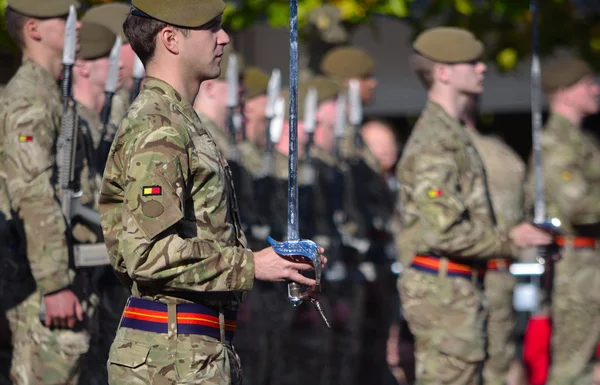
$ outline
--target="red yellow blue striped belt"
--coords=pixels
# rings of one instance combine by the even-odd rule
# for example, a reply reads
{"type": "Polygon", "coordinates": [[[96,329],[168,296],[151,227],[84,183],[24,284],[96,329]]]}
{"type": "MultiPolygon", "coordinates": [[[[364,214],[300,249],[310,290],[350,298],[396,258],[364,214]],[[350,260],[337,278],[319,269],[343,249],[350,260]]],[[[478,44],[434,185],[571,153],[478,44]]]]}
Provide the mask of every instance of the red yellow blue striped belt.
{"type": "MultiPolygon", "coordinates": [[[[471,279],[474,273],[474,272],[482,278],[485,274],[485,267],[474,267],[469,265],[457,263],[449,260],[448,259],[446,267],[446,275],[452,277],[461,277],[471,279]]],[[[413,259],[411,267],[417,270],[422,271],[427,273],[438,274],[442,266],[441,258],[437,256],[427,255],[416,255],[413,259]]]]}
{"type": "MultiPolygon", "coordinates": [[[[157,333],[168,333],[168,305],[160,302],[137,298],[130,297],[124,311],[122,320],[120,326],[133,329],[157,333]]],[[[176,304],[177,334],[194,334],[212,337],[220,340],[220,329],[219,312],[205,305],[193,303],[176,304]]],[[[236,311],[232,310],[224,310],[224,319],[225,337],[230,343],[233,338],[236,328],[236,311]]]]}

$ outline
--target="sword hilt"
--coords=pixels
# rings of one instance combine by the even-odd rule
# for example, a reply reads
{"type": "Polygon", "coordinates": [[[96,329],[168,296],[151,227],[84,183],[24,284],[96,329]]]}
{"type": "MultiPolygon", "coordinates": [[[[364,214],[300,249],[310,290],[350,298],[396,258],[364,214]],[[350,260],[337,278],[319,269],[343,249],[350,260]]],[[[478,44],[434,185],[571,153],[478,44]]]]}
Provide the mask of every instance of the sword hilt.
{"type": "Polygon", "coordinates": [[[308,240],[300,240],[281,242],[274,241],[271,237],[267,237],[269,242],[277,254],[288,257],[301,257],[310,262],[314,268],[316,284],[303,291],[302,286],[295,282],[288,283],[288,299],[293,306],[298,306],[305,301],[310,301],[314,306],[328,328],[330,328],[329,322],[323,312],[319,299],[319,295],[321,291],[321,280],[322,270],[321,257],[318,246],[312,241],[308,240]]]}

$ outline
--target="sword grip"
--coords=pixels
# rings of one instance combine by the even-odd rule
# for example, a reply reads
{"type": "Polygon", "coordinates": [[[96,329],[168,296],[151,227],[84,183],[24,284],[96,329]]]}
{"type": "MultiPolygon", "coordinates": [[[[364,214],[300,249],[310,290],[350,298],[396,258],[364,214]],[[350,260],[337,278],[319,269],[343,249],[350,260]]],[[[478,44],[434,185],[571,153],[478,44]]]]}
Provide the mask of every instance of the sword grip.
{"type": "Polygon", "coordinates": [[[288,299],[293,306],[299,306],[303,301],[303,295],[301,285],[297,283],[293,282],[289,282],[288,285],[288,299]]]}

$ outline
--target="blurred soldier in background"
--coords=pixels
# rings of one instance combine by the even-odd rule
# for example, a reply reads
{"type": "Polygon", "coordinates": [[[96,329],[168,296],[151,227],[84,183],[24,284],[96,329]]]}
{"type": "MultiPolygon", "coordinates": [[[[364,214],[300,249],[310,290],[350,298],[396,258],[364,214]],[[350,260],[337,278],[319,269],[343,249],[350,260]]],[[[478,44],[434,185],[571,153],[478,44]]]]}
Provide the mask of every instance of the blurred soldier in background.
{"type": "MultiPolygon", "coordinates": [[[[498,225],[503,228],[511,228],[524,220],[525,212],[524,205],[525,193],[525,165],[521,158],[506,144],[498,137],[483,135],[478,129],[479,102],[478,96],[469,96],[462,118],[474,145],[482,159],[492,204],[498,225]]],[[[488,302],[489,316],[487,323],[488,344],[487,349],[488,356],[484,365],[484,375],[485,383],[491,385],[502,385],[506,383],[510,365],[515,358],[515,342],[512,337],[516,319],[512,304],[513,290],[516,283],[515,277],[511,275],[508,269],[516,255],[497,255],[501,258],[490,259],[487,264],[487,270],[484,282],[485,294],[488,302]]]]}
{"type": "Polygon", "coordinates": [[[551,363],[548,384],[588,384],[592,382],[592,372],[596,349],[600,336],[600,261],[599,257],[600,223],[600,147],[597,140],[589,133],[582,131],[582,119],[599,111],[597,99],[600,91],[590,67],[582,60],[571,58],[562,58],[549,63],[542,70],[542,87],[548,97],[551,113],[542,135],[544,162],[545,199],[548,218],[560,219],[561,234],[556,240],[562,258],[555,265],[552,301],[552,334],[551,363]]]}

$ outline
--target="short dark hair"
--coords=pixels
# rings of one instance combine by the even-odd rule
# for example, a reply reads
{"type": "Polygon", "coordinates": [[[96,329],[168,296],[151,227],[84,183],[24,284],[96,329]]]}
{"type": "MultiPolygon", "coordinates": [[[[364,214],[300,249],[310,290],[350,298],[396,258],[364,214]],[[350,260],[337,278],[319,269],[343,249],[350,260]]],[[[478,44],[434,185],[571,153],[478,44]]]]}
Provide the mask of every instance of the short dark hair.
{"type": "Polygon", "coordinates": [[[18,12],[9,6],[5,10],[5,25],[8,33],[13,42],[21,49],[25,48],[24,47],[24,43],[23,28],[28,17],[18,12]]]}
{"type": "MultiPolygon", "coordinates": [[[[151,18],[129,14],[124,22],[123,27],[124,33],[133,50],[137,55],[144,66],[152,59],[155,53],[156,45],[156,38],[159,32],[170,24],[151,18]]],[[[181,31],[186,37],[189,33],[189,29],[180,27],[173,27],[181,31]]]]}

